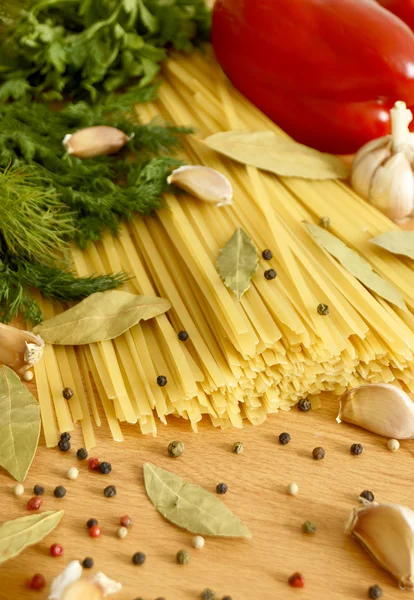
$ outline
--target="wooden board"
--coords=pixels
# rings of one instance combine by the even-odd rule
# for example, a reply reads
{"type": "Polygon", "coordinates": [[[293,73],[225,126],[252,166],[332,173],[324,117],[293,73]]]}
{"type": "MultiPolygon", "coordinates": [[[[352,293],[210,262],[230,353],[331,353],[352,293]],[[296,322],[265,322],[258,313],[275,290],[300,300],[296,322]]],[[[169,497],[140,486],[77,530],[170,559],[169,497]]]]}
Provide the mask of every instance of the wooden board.
{"type": "Polygon", "coordinates": [[[12,493],[13,480],[4,472],[0,472],[0,522],[26,514],[25,506],[35,484],[45,485],[42,510],[64,508],[65,514],[62,523],[48,538],[0,567],[0,600],[46,598],[48,593],[25,590],[24,579],[36,572],[43,573],[49,582],[62,570],[67,561],[92,556],[95,560],[95,571],[99,570],[123,583],[124,589],[116,598],[123,600],[145,599],[188,600],[200,598],[200,593],[206,586],[215,589],[219,600],[227,593],[234,600],[265,600],[303,598],[310,600],[366,599],[368,585],[378,583],[384,588],[384,599],[403,597],[392,578],[374,563],[358,543],[344,533],[344,524],[361,491],[369,488],[380,501],[401,502],[414,508],[411,478],[414,442],[403,442],[398,453],[388,452],[385,440],[351,426],[336,423],[337,398],[326,397],[320,410],[301,414],[297,409],[271,417],[263,426],[220,432],[203,422],[199,434],[192,433],[186,423],[174,420],[154,438],[141,436],[133,426],[124,427],[126,441],[122,444],[113,443],[105,426],[100,432],[96,456],[112,462],[113,472],[107,476],[88,471],[86,463],[77,461],[75,453],[80,441],[79,432],[75,432],[71,451],[65,454],[57,450],[47,450],[42,442],[25,484],[26,493],[18,499],[12,493]],[[143,483],[142,465],[150,461],[214,492],[216,484],[223,481],[230,486],[223,500],[249,527],[253,535],[252,541],[207,538],[205,548],[197,551],[191,548],[192,535],[166,522],[156,511],[146,496],[143,483]],[[133,525],[126,540],[116,538],[119,517],[126,513],[132,517],[133,525]],[[177,460],[167,456],[167,445],[173,438],[185,442],[185,454],[177,460]],[[305,575],[305,590],[294,590],[287,585],[288,576],[297,569],[305,575]],[[98,519],[104,533],[100,539],[89,538],[86,522],[91,516],[98,519]],[[186,567],[176,564],[175,553],[182,548],[190,549],[192,560],[186,567]],[[309,518],[319,527],[314,537],[301,534],[301,524],[309,518]],[[65,547],[64,557],[51,558],[48,547],[57,541],[65,547]],[[135,551],[144,551],[148,557],[144,566],[134,566],[130,559],[135,551]],[[65,479],[65,471],[72,465],[79,466],[80,474],[76,482],[65,479]],[[119,491],[115,499],[104,498],[103,487],[114,483],[119,491]],[[351,456],[349,449],[353,442],[361,442],[365,448],[361,457],[351,456]],[[323,461],[312,460],[312,448],[323,446],[327,454],[323,461]],[[52,494],[56,485],[66,485],[68,492],[64,499],[58,500],[52,494]],[[292,480],[299,484],[299,494],[295,497],[286,495],[286,487],[292,480]],[[286,447],[279,444],[278,434],[288,431],[293,439],[286,447]],[[246,449],[240,456],[231,452],[233,443],[240,440],[246,449]]]}

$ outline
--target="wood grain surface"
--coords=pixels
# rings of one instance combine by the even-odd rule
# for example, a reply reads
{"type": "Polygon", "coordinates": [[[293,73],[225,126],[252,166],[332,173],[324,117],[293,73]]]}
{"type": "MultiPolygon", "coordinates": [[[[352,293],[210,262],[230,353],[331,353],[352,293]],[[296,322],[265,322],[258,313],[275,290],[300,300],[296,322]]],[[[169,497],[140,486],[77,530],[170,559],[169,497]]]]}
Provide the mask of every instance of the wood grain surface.
{"type": "Polygon", "coordinates": [[[357,542],[344,533],[344,524],[361,491],[370,488],[378,500],[404,503],[414,508],[412,477],[414,441],[403,442],[398,453],[388,452],[385,439],[348,425],[335,423],[338,399],[327,396],[319,410],[303,413],[297,410],[272,416],[263,426],[220,432],[204,421],[198,434],[192,433],[186,423],[172,419],[167,427],[162,427],[157,438],[144,437],[132,426],[124,427],[126,441],[118,445],[110,439],[108,429],[102,426],[95,455],[112,463],[113,471],[107,476],[88,471],[86,463],[78,461],[75,454],[80,442],[80,432],[75,430],[71,452],[47,450],[42,442],[25,484],[25,495],[19,498],[13,496],[13,480],[5,472],[0,473],[0,522],[26,514],[26,505],[35,484],[45,485],[42,510],[64,508],[65,514],[59,527],[43,541],[0,567],[0,599],[46,599],[48,591],[35,592],[25,589],[25,579],[37,572],[43,573],[48,582],[61,571],[69,560],[92,556],[95,561],[94,571],[100,570],[124,584],[118,600],[144,599],[195,600],[206,586],[215,589],[219,600],[227,593],[234,600],[265,600],[302,598],[309,600],[365,599],[369,585],[378,583],[384,588],[384,600],[403,597],[392,578],[374,563],[357,542]],[[144,491],[142,467],[146,461],[150,461],[214,492],[217,482],[227,482],[229,490],[222,500],[250,527],[252,540],[207,539],[203,550],[194,550],[191,546],[192,535],[166,522],[151,504],[144,491]],[[115,536],[120,516],[126,512],[134,519],[128,537],[122,541],[115,536]],[[175,438],[185,443],[185,454],[175,460],[167,455],[167,444],[175,438]],[[296,590],[287,585],[288,576],[299,569],[306,578],[306,589],[296,590]],[[104,534],[98,539],[89,538],[86,522],[91,516],[98,519],[104,534]],[[186,547],[192,555],[189,565],[181,566],[175,562],[176,551],[186,547]],[[302,534],[301,525],[306,519],[316,522],[317,532],[313,537],[302,534]],[[64,557],[51,558],[48,547],[57,541],[65,547],[64,557]],[[144,566],[133,566],[131,556],[141,550],[148,557],[144,566]],[[75,482],[65,478],[66,469],[73,465],[79,466],[80,476],[75,482]],[[327,456],[321,461],[312,460],[312,448],[324,446],[327,456]],[[361,442],[365,448],[362,456],[352,456],[349,449],[353,442],[361,442]],[[103,487],[115,483],[118,492],[115,498],[104,498],[103,487]],[[67,496],[59,500],[52,495],[56,485],[67,486],[67,496]],[[286,487],[293,480],[300,486],[297,497],[287,496],[286,487]],[[278,434],[288,431],[293,438],[287,446],[279,445],[278,434]],[[232,444],[242,440],[245,449],[241,455],[232,454],[232,444]]]}

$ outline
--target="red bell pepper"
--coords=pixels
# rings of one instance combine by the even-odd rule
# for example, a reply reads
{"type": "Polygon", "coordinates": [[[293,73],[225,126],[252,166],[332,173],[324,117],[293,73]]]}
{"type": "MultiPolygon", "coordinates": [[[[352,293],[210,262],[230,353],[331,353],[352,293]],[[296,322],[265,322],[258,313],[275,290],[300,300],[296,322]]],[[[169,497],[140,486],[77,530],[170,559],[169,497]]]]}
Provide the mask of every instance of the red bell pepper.
{"type": "Polygon", "coordinates": [[[217,0],[213,14],[212,41],[219,62],[236,87],[296,140],[324,151],[342,154],[354,152],[369,140],[390,133],[389,110],[397,100],[404,100],[408,106],[414,105],[414,34],[403,21],[373,0],[217,0]]]}

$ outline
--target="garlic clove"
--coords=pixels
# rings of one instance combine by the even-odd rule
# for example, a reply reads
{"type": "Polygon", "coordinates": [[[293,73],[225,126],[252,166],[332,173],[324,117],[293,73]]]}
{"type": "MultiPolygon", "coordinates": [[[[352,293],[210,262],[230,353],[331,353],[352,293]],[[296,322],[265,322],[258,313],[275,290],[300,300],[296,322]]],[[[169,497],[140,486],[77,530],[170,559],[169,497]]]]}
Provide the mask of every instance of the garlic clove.
{"type": "Polygon", "coordinates": [[[82,129],[72,134],[66,135],[62,142],[68,153],[79,158],[91,158],[104,155],[110,155],[119,151],[131,139],[127,134],[120,130],[109,126],[94,126],[88,128],[82,129]]]}
{"type": "Polygon", "coordinates": [[[5,365],[12,369],[21,376],[33,365],[37,363],[42,358],[44,345],[42,338],[30,332],[24,331],[11,326],[0,323],[0,363],[5,365]]]}
{"type": "Polygon", "coordinates": [[[389,438],[400,439],[414,438],[414,405],[409,396],[401,389],[390,384],[368,384],[347,391],[340,398],[340,407],[337,422],[343,421],[357,425],[375,433],[389,438]]]}
{"type": "Polygon", "coordinates": [[[208,167],[187,165],[180,167],[172,172],[166,181],[170,184],[173,184],[182,189],[196,196],[203,201],[216,204],[218,206],[228,205],[232,204],[233,191],[230,181],[222,174],[216,170],[208,167]]]}
{"type": "Polygon", "coordinates": [[[351,515],[345,530],[356,537],[379,564],[395,576],[402,588],[413,589],[414,563],[414,511],[406,507],[396,504],[383,504],[374,503],[359,509],[355,509],[351,515]]]}
{"type": "Polygon", "coordinates": [[[353,164],[351,175],[351,186],[358,194],[364,198],[369,198],[372,184],[372,180],[377,170],[381,167],[382,163],[390,157],[390,145],[389,143],[385,146],[379,147],[367,153],[357,162],[353,164]]]}
{"type": "Polygon", "coordinates": [[[409,161],[403,152],[399,152],[387,160],[385,164],[377,169],[372,179],[369,197],[369,202],[390,218],[396,220],[402,219],[408,216],[412,211],[414,207],[414,185],[413,172],[409,161]]]}
{"type": "Polygon", "coordinates": [[[72,561],[67,566],[63,572],[53,580],[49,600],[78,600],[82,597],[82,600],[101,600],[107,596],[115,594],[122,589],[122,585],[110,579],[100,571],[96,575],[87,577],[82,579],[82,568],[79,561],[72,561]]]}
{"type": "Polygon", "coordinates": [[[391,154],[391,145],[392,139],[390,134],[386,136],[374,139],[362,146],[356,154],[353,160],[352,166],[353,170],[356,167],[373,151],[388,150],[389,152],[388,156],[392,155],[391,154]]]}

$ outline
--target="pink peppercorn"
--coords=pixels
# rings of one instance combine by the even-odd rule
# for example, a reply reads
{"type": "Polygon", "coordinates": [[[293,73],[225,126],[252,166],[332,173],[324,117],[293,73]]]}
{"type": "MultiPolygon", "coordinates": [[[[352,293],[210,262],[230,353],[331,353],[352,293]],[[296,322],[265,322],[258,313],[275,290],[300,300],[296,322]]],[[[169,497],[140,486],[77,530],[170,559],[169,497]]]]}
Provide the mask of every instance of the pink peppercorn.
{"type": "Polygon", "coordinates": [[[95,457],[92,457],[88,459],[88,463],[89,469],[94,470],[98,470],[100,465],[100,463],[99,459],[95,457]]]}
{"type": "Polygon", "coordinates": [[[40,590],[44,588],[46,584],[46,581],[43,575],[39,574],[35,574],[32,578],[26,582],[27,587],[28,587],[34,590],[40,590]]]}
{"type": "Polygon", "coordinates": [[[27,510],[38,510],[40,507],[42,503],[42,499],[38,497],[32,497],[27,503],[27,510]]]}
{"type": "Polygon", "coordinates": [[[54,543],[56,544],[52,544],[50,548],[50,554],[55,557],[62,556],[64,552],[64,548],[60,544],[54,543]]]}
{"type": "Polygon", "coordinates": [[[290,586],[298,588],[302,588],[305,584],[305,580],[302,574],[298,572],[296,572],[290,576],[288,581],[290,586]]]}
{"type": "Polygon", "coordinates": [[[131,518],[127,515],[125,515],[120,518],[120,525],[123,527],[128,527],[130,526],[132,522],[131,518]]]}
{"type": "Polygon", "coordinates": [[[97,525],[93,525],[89,530],[89,535],[94,538],[96,538],[100,537],[101,533],[101,530],[99,526],[97,525]]]}

